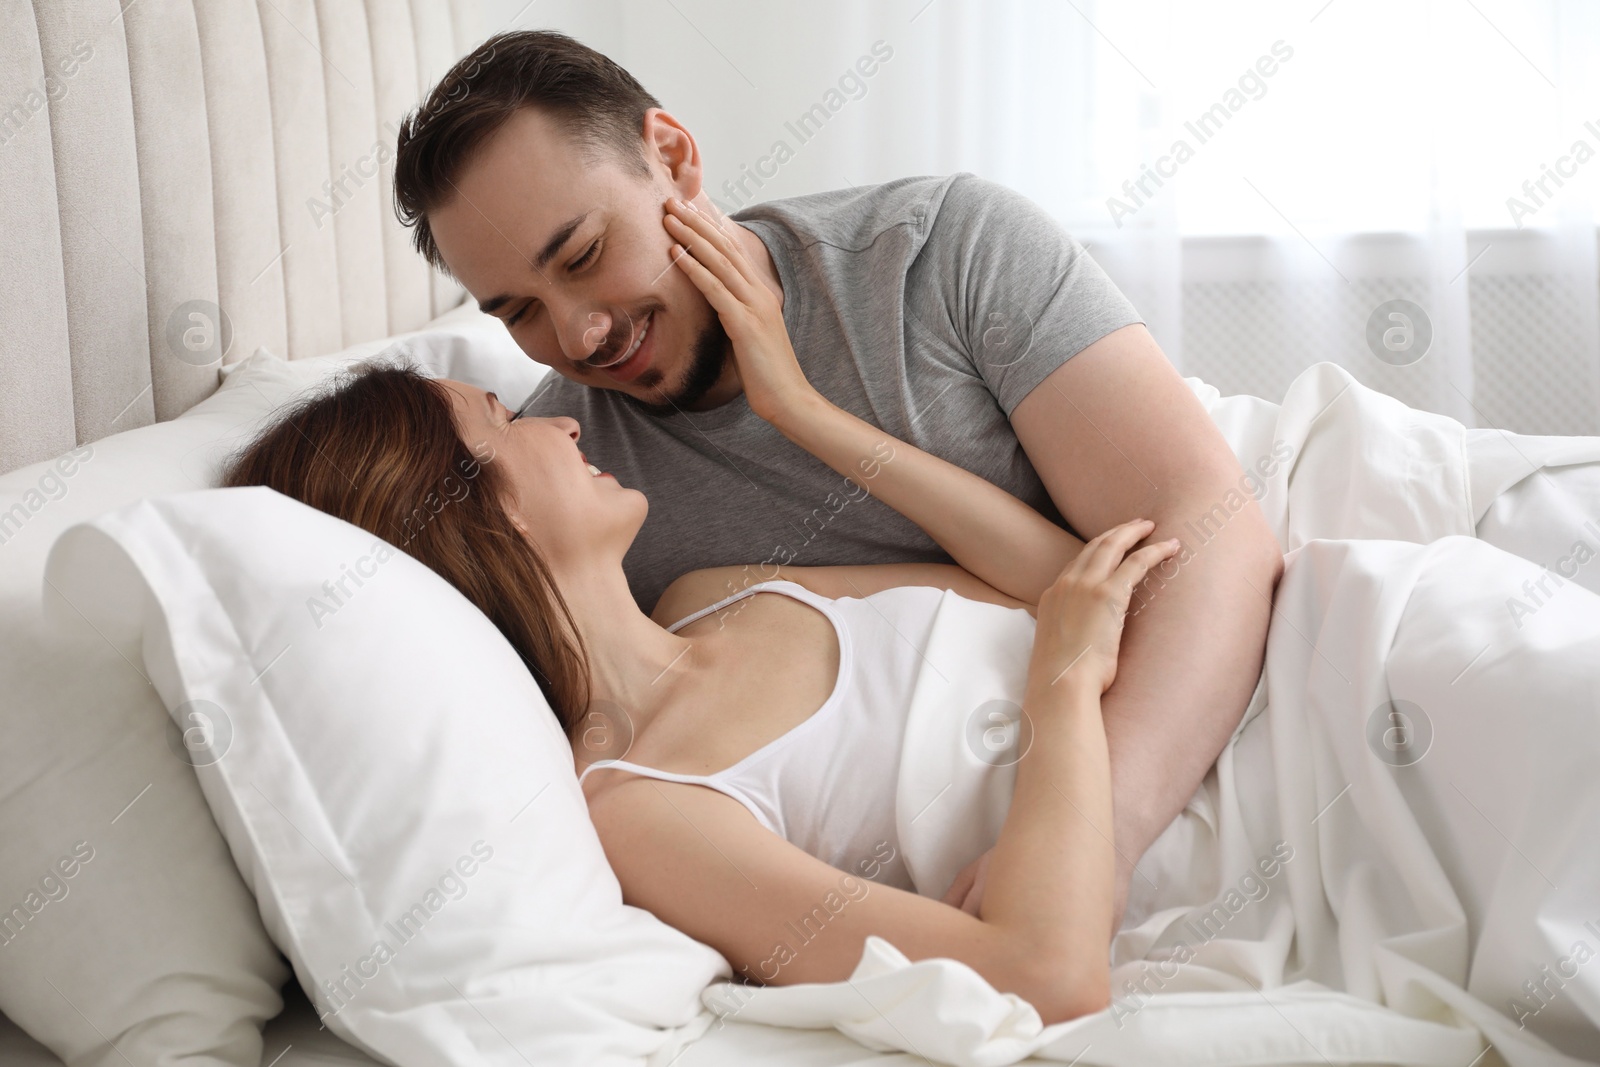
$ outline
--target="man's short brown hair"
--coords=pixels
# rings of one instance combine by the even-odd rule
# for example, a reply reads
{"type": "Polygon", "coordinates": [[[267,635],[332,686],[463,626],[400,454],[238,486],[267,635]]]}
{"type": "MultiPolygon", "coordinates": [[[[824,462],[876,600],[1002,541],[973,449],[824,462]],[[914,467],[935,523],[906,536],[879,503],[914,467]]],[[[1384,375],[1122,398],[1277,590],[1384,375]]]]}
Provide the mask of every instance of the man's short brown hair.
{"type": "Polygon", "coordinates": [[[432,266],[446,273],[426,214],[452,198],[456,179],[470,158],[507,119],[524,106],[538,107],[577,143],[591,165],[609,158],[643,179],[650,174],[643,152],[642,123],[646,110],[662,105],[625,70],[604,55],[557,31],[515,30],[490,37],[450,69],[418,108],[402,120],[398,133],[394,180],[395,211],[403,225],[414,228],[413,244],[432,266]]]}

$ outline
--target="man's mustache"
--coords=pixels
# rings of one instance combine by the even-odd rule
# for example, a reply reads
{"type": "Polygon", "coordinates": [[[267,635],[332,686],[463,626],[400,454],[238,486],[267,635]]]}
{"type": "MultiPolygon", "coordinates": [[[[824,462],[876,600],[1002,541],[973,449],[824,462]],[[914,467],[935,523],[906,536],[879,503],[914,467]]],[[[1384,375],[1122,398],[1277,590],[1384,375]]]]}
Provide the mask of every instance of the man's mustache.
{"type": "MultiPolygon", "coordinates": [[[[621,329],[613,332],[617,340],[612,341],[609,333],[604,340],[609,343],[602,343],[590,357],[580,362],[591,367],[599,367],[615,361],[633,342],[638,334],[638,330],[654,313],[656,309],[652,309],[640,316],[629,316],[625,313],[626,321],[621,329]]],[[[583,335],[583,341],[588,344],[594,334],[604,329],[597,325],[588,328],[583,335]]],[[[597,316],[599,312],[589,312],[590,319],[597,316]]]]}

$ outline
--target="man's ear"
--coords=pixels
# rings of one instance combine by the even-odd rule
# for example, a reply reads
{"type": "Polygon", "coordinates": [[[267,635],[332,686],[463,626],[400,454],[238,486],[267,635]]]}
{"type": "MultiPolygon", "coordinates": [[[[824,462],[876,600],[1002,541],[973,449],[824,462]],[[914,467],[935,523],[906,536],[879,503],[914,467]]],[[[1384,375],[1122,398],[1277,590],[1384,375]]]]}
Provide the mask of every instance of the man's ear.
{"type": "Polygon", "coordinates": [[[703,187],[703,166],[697,145],[689,131],[671,114],[660,108],[648,108],[643,118],[642,129],[646,159],[655,170],[658,164],[665,172],[668,187],[665,194],[689,202],[699,195],[703,187]]]}

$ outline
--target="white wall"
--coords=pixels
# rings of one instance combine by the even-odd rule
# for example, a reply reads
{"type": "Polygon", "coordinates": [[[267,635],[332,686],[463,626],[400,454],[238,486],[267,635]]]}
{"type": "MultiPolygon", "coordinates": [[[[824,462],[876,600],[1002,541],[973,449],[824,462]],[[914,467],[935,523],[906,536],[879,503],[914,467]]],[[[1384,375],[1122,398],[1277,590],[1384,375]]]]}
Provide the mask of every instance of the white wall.
{"type": "MultiPolygon", "coordinates": [[[[758,201],[920,173],[942,173],[974,166],[938,158],[930,137],[926,151],[917,151],[916,122],[887,123],[896,105],[904,109],[913,86],[907,53],[927,59],[937,43],[936,19],[916,17],[915,2],[870,5],[839,0],[765,6],[758,19],[729,18],[734,6],[718,0],[662,0],[650,3],[597,0],[487,0],[486,35],[507,28],[546,28],[564,31],[619,62],[692,132],[707,164],[709,191],[728,211],[758,201]],[[838,108],[807,140],[787,126],[819,102],[838,108]],[[775,175],[730,191],[723,185],[759,166],[775,175]],[[772,149],[781,139],[794,155],[780,164],[772,149]],[[893,57],[881,64],[870,60],[874,41],[893,57]],[[864,55],[874,73],[862,78],[855,68],[864,55]]],[[[927,122],[936,121],[933,109],[912,107],[927,122]]]]}

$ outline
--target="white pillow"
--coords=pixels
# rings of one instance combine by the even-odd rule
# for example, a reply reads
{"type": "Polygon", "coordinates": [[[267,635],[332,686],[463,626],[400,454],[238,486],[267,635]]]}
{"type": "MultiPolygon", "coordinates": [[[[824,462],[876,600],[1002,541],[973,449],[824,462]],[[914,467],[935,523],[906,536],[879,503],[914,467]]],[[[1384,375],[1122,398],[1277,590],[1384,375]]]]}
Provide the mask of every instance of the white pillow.
{"type": "Polygon", "coordinates": [[[481,1063],[633,1064],[699,1036],[713,1020],[698,998],[709,982],[732,973],[721,954],[623,901],[574,775],[570,747],[532,675],[495,625],[442,577],[379,537],[263,486],[152,497],[68,530],[51,551],[48,576],[107,632],[142,632],[142,664],[189,741],[202,790],[276,943],[284,949],[328,1028],[375,1056],[410,1065],[481,1063]],[[330,611],[325,583],[348,572],[360,575],[330,611]]]}
{"type": "Polygon", "coordinates": [[[138,647],[117,645],[80,619],[68,630],[44,631],[40,599],[47,551],[61,530],[142,497],[214,486],[224,457],[249,440],[272,410],[347,363],[351,356],[395,343],[432,372],[494,389],[513,404],[545,373],[522,354],[498,321],[464,305],[419,331],[317,359],[286,362],[262,351],[228,369],[218,391],[177,418],[106,437],[57,458],[0,475],[0,724],[5,734],[0,763],[0,1010],[70,1066],[193,1062],[258,1067],[262,1051],[260,1025],[283,1007],[278,991],[291,972],[269,939],[188,766],[167,745],[172,725],[156,693],[140,674],[138,647]]]}
{"type": "MultiPolygon", "coordinates": [[[[550,370],[522,354],[499,319],[481,313],[471,301],[441,315],[418,332],[358,344],[332,355],[287,362],[280,360],[271,373],[289,382],[308,386],[324,380],[338,368],[371,358],[408,360],[437,377],[465,381],[496,392],[500,400],[516,411],[550,370]]],[[[251,364],[248,359],[220,369],[224,382],[251,364]]],[[[254,358],[271,357],[268,349],[258,348],[254,358]]],[[[257,364],[254,374],[263,371],[257,364]]]]}

